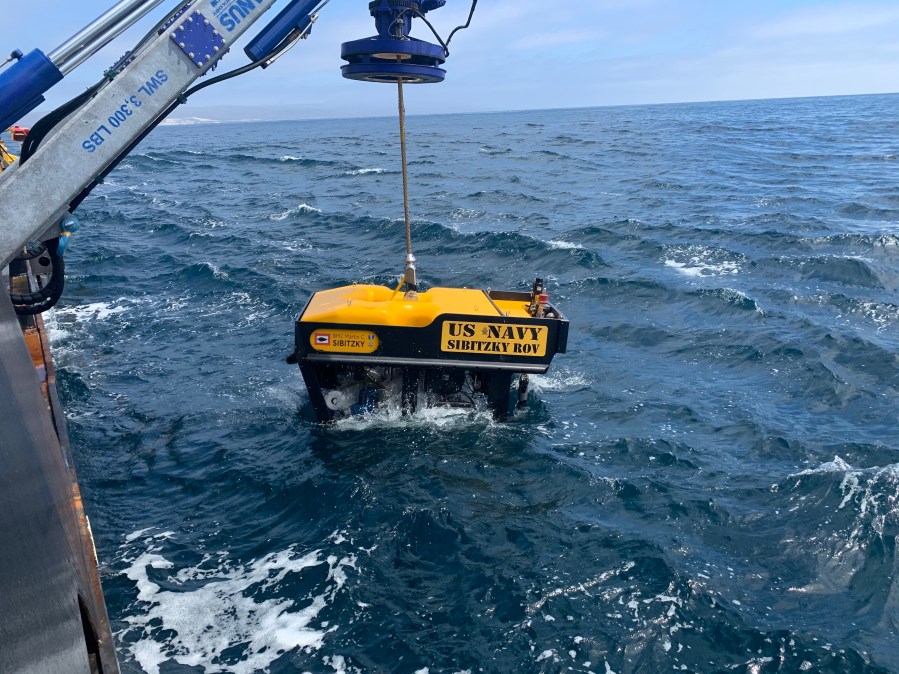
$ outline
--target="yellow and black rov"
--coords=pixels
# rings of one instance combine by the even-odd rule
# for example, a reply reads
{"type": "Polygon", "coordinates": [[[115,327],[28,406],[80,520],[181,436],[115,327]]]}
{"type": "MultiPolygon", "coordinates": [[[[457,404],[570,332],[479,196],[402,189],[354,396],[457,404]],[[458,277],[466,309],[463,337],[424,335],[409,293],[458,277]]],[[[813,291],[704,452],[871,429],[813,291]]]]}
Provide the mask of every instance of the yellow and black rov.
{"type": "Polygon", "coordinates": [[[456,28],[439,46],[409,36],[412,19],[443,5],[442,0],[422,3],[399,0],[378,0],[368,3],[379,35],[342,44],[341,55],[348,63],[341,68],[344,78],[397,85],[397,94],[406,250],[404,277],[395,290],[377,285],[353,285],[314,293],[296,322],[294,350],[287,362],[298,363],[318,420],[324,422],[392,407],[407,415],[428,406],[489,407],[496,419],[506,420],[512,404],[512,376],[518,376],[518,405],[526,404],[529,373],[545,373],[556,353],[566,351],[569,323],[550,303],[539,277],[529,293],[436,287],[419,291],[412,248],[403,85],[443,81],[450,37],[468,24],[456,28]]]}
{"type": "Polygon", "coordinates": [[[402,292],[378,285],[352,285],[314,293],[295,323],[295,350],[287,359],[289,363],[298,363],[317,418],[321,423],[379,410],[399,409],[406,415],[426,407],[489,408],[497,420],[506,420],[515,397],[522,408],[526,402],[529,373],[546,373],[554,355],[566,351],[569,322],[549,301],[539,278],[530,293],[436,287],[420,292],[402,292]],[[512,378],[517,375],[517,396],[512,389],[512,378]]]}

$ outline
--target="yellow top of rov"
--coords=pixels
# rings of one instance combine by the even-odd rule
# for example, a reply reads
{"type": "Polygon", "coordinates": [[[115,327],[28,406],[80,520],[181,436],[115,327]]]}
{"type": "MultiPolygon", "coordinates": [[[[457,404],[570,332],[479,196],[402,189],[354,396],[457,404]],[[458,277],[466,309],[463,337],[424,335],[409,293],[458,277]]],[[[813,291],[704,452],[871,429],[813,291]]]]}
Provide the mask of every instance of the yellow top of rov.
{"type": "Polygon", "coordinates": [[[424,327],[431,324],[439,315],[456,314],[487,318],[494,317],[530,318],[527,301],[492,299],[484,290],[436,287],[417,293],[417,300],[406,299],[404,294],[383,286],[371,285],[354,285],[316,292],[305,309],[300,321],[314,323],[381,325],[400,327],[424,327]]]}

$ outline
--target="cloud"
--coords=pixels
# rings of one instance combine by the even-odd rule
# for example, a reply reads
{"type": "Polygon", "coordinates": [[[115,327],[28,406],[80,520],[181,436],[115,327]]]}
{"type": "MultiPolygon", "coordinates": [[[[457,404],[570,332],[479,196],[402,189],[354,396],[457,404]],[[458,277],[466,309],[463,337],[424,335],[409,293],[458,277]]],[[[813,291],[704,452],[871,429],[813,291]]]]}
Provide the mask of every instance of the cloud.
{"type": "Polygon", "coordinates": [[[604,31],[594,30],[565,29],[552,32],[528,35],[512,42],[510,48],[523,50],[544,48],[550,46],[563,46],[601,39],[604,35],[604,31]]]}
{"type": "Polygon", "coordinates": [[[899,22],[899,7],[876,6],[853,4],[836,6],[829,8],[817,8],[798,11],[758,26],[753,32],[754,36],[762,38],[784,38],[813,35],[832,35],[882,27],[899,22]]]}
{"type": "MultiPolygon", "coordinates": [[[[408,114],[581,106],[615,104],[899,91],[899,0],[792,0],[757,0],[751,4],[702,0],[571,0],[553,4],[542,0],[480,2],[470,28],[458,33],[452,42],[445,83],[407,89],[408,114]]],[[[323,11],[308,42],[301,43],[270,69],[260,70],[199,92],[179,114],[203,117],[306,117],[396,114],[396,87],[348,81],[340,76],[340,43],[373,34],[374,22],[363,3],[333,3],[323,11]],[[227,112],[236,103],[259,109],[227,112]]],[[[87,16],[101,13],[109,0],[84,0],[67,4],[54,0],[36,0],[21,5],[12,23],[21,22],[20,46],[40,45],[47,50],[69,36],[87,16]]],[[[143,33],[138,26],[73,73],[51,91],[45,110],[80,92],[99,78],[102,72],[143,33]]],[[[471,0],[455,0],[428,17],[442,36],[467,19],[471,0]]],[[[257,31],[254,26],[217,71],[224,72],[247,62],[240,47],[257,31]]],[[[416,21],[414,37],[434,41],[423,23],[416,21]]]]}

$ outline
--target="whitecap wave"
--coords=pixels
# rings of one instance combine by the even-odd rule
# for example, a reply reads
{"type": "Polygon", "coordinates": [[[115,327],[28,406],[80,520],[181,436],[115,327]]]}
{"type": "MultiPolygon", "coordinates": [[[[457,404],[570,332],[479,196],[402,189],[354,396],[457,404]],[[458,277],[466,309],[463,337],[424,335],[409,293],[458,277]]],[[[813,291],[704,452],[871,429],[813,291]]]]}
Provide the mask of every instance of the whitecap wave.
{"type": "Polygon", "coordinates": [[[758,304],[756,300],[743,291],[732,288],[722,288],[720,291],[720,296],[727,301],[733,304],[742,305],[748,305],[753,306],[756,313],[764,315],[764,311],[758,304]]]}
{"type": "Polygon", "coordinates": [[[305,203],[301,203],[295,207],[286,210],[282,212],[269,215],[269,220],[280,221],[294,215],[305,213],[322,213],[322,210],[305,203]]]}
{"type": "Polygon", "coordinates": [[[570,242],[559,240],[551,240],[546,242],[549,247],[553,249],[572,250],[586,250],[582,245],[570,242]]]}
{"type": "Polygon", "coordinates": [[[540,375],[534,374],[529,376],[530,387],[537,392],[546,391],[569,391],[589,387],[592,383],[584,374],[562,367],[551,369],[547,374],[540,375]]]}
{"type": "Polygon", "coordinates": [[[661,261],[664,265],[673,269],[683,275],[696,278],[718,276],[735,275],[741,272],[741,264],[734,254],[723,250],[697,245],[672,247],[661,261]]]}
{"type": "Polygon", "coordinates": [[[853,312],[869,320],[876,325],[878,330],[894,329],[899,322],[899,306],[874,302],[860,302],[853,312]]]}
{"type": "MultiPolygon", "coordinates": [[[[817,534],[785,541],[801,558],[813,560],[814,572],[807,582],[788,587],[790,593],[817,595],[845,595],[853,591],[853,587],[868,586],[874,580],[883,585],[883,596],[899,596],[895,578],[883,584],[884,579],[875,569],[880,564],[872,564],[872,550],[880,548],[896,529],[899,518],[899,505],[895,496],[899,491],[899,464],[860,469],[854,468],[837,455],[833,460],[791,476],[795,482],[790,498],[790,511],[820,523],[817,534]],[[807,491],[798,487],[817,475],[818,489],[825,490],[822,499],[809,499],[807,491]],[[827,516],[823,518],[817,510],[829,505],[827,516]]],[[[882,621],[889,621],[892,610],[889,600],[878,609],[876,601],[867,606],[866,610],[872,609],[883,612],[882,621]]]]}
{"type": "Polygon", "coordinates": [[[245,563],[234,562],[224,553],[205,556],[197,566],[179,568],[160,553],[162,539],[171,537],[171,533],[147,536],[146,530],[129,535],[130,543],[141,540],[143,550],[123,560],[128,564],[121,574],[134,583],[138,595],[125,620],[128,625],[118,635],[126,650],[148,674],[159,674],[162,664],[170,661],[211,674],[218,673],[248,674],[268,670],[272,663],[286,653],[297,649],[309,652],[322,648],[325,637],[337,627],[319,620],[320,612],[332,602],[347,581],[347,569],[355,568],[356,556],[323,556],[319,549],[302,554],[293,546],[245,563]],[[327,577],[315,590],[301,598],[286,598],[286,587],[308,577],[304,570],[327,565],[327,577]]]}
{"type": "Polygon", "coordinates": [[[124,297],[108,302],[97,302],[75,306],[57,306],[52,311],[45,314],[44,318],[51,344],[67,337],[69,333],[65,326],[87,322],[104,321],[113,316],[127,312],[133,307],[125,305],[137,302],[124,297]]]}
{"type": "Polygon", "coordinates": [[[218,266],[208,261],[204,261],[201,266],[204,266],[212,271],[214,278],[221,280],[228,280],[229,278],[227,272],[222,271],[218,266]]]}
{"type": "Polygon", "coordinates": [[[358,175],[375,174],[379,174],[384,173],[387,169],[380,168],[374,167],[376,168],[364,168],[348,171],[343,174],[348,175],[354,176],[358,175]]]}
{"type": "Polygon", "coordinates": [[[460,207],[453,210],[450,214],[450,218],[455,221],[466,220],[476,220],[485,217],[487,213],[480,210],[469,208],[460,207]]]}
{"type": "Polygon", "coordinates": [[[334,429],[344,431],[355,431],[383,426],[395,426],[399,424],[414,427],[429,427],[439,429],[455,428],[470,425],[490,425],[495,424],[492,414],[487,408],[477,409],[440,406],[422,408],[410,415],[403,415],[400,405],[392,405],[385,409],[349,417],[336,421],[333,426],[334,429]]]}
{"type": "Polygon", "coordinates": [[[826,462],[815,468],[804,470],[790,477],[796,478],[812,475],[843,474],[838,488],[843,498],[835,510],[847,509],[855,513],[851,529],[848,533],[848,543],[853,544],[864,536],[866,528],[870,527],[878,536],[882,536],[888,522],[894,522],[899,514],[899,506],[895,495],[899,490],[899,463],[860,469],[854,468],[838,455],[832,461],[826,462]]]}
{"type": "Polygon", "coordinates": [[[42,316],[46,332],[52,348],[59,348],[60,343],[70,336],[70,332],[62,327],[57,319],[55,307],[47,311],[42,316]]]}
{"type": "Polygon", "coordinates": [[[806,469],[796,474],[797,476],[827,473],[846,472],[853,470],[851,465],[846,462],[836,454],[833,461],[826,462],[815,468],[806,469]]]}

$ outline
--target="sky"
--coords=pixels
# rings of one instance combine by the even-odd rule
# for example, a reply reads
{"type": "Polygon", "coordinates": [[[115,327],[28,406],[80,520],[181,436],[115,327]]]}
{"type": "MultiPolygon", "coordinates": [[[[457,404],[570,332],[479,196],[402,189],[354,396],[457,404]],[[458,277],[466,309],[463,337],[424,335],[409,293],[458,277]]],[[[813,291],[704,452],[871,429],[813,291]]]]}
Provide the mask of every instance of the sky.
{"type": "MultiPolygon", "coordinates": [[[[899,2],[799,0],[480,0],[470,28],[453,37],[445,82],[405,88],[408,114],[447,113],[899,92],[899,2]]],[[[178,110],[174,117],[216,119],[291,119],[393,115],[397,109],[395,86],[346,80],[340,76],[340,43],[375,34],[374,23],[367,10],[367,0],[333,0],[324,9],[310,36],[270,67],[206,88],[178,110]]],[[[116,0],[33,0],[17,3],[15,12],[4,12],[0,53],[37,48],[49,52],[111,6],[116,0]]],[[[75,71],[48,93],[45,111],[85,89],[177,2],[166,3],[75,71]]],[[[443,36],[466,19],[471,0],[448,0],[446,6],[427,15],[443,36]]],[[[226,56],[219,68],[230,69],[248,62],[240,47],[226,56]]],[[[429,39],[429,30],[416,19],[412,36],[429,39]]],[[[255,35],[268,20],[264,16],[243,38],[255,35]]],[[[272,18],[287,2],[282,0],[267,14],[272,18]]]]}

